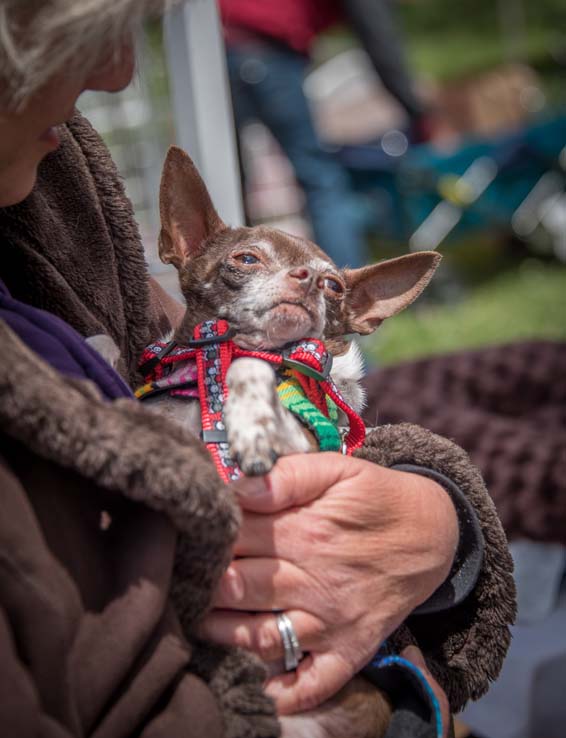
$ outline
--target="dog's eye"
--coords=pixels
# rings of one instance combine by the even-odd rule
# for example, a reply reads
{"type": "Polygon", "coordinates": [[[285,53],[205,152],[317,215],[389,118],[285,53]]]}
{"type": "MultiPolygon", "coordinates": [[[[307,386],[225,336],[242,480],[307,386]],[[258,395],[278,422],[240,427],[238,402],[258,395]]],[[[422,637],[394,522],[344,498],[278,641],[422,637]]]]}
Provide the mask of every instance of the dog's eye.
{"type": "Polygon", "coordinates": [[[342,284],[336,280],[330,277],[325,277],[325,287],[336,295],[342,295],[344,291],[344,288],[342,284]]]}
{"type": "Polygon", "coordinates": [[[239,254],[234,256],[235,260],[236,260],[246,265],[249,265],[259,263],[260,260],[255,255],[248,253],[239,254]]]}

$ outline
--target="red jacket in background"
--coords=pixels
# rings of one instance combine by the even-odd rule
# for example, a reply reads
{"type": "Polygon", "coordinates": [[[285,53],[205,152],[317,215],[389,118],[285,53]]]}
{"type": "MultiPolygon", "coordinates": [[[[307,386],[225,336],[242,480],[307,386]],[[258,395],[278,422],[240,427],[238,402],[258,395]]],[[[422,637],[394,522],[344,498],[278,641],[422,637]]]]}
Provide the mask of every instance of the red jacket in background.
{"type": "Polygon", "coordinates": [[[343,15],[339,0],[218,0],[222,21],[229,41],[233,32],[238,30],[271,37],[304,54],[308,54],[313,40],[318,34],[342,19],[343,15]]]}

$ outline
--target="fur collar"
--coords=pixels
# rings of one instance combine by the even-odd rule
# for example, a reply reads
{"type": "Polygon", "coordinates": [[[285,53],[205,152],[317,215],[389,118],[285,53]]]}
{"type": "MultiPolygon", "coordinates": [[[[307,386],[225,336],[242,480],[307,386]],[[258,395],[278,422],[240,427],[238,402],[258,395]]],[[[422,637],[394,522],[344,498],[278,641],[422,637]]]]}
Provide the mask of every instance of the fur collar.
{"type": "Polygon", "coordinates": [[[101,486],[167,515],[182,534],[179,539],[174,592],[178,611],[184,626],[188,627],[209,607],[212,590],[230,558],[230,547],[238,531],[239,511],[231,492],[222,484],[206,451],[198,441],[175,423],[148,411],[130,398],[105,403],[92,382],[69,379],[59,374],[27,348],[4,323],[0,320],[0,340],[3,350],[0,360],[0,429],[9,436],[23,443],[40,456],[74,471],[101,486]]]}

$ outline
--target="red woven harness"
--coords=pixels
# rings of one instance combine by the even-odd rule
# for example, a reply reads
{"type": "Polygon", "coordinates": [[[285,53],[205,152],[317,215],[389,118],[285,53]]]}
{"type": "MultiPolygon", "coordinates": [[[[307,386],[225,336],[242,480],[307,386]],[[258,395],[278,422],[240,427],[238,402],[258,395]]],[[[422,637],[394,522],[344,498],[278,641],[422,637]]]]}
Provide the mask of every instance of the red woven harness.
{"type": "Polygon", "coordinates": [[[291,370],[301,385],[306,396],[323,414],[328,415],[326,396],[330,397],[338,408],[342,410],[349,420],[349,429],[344,441],[344,452],[350,454],[362,445],[365,435],[365,427],[363,421],[345,401],[330,376],[332,357],[326,350],[322,341],[310,338],[288,345],[280,351],[258,351],[242,349],[230,339],[233,333],[225,319],[198,324],[188,346],[180,346],[174,342],[155,342],[144,350],[138,367],[147,383],[135,393],[140,400],[162,392],[168,392],[175,395],[187,394],[193,397],[198,393],[201,408],[202,438],[208,449],[222,478],[227,482],[237,479],[243,474],[230,456],[223,419],[223,406],[227,396],[226,375],[232,360],[242,357],[251,357],[267,361],[277,368],[284,367],[291,370]],[[191,360],[196,361],[197,386],[188,392],[181,386],[157,385],[175,365],[191,360]]]}

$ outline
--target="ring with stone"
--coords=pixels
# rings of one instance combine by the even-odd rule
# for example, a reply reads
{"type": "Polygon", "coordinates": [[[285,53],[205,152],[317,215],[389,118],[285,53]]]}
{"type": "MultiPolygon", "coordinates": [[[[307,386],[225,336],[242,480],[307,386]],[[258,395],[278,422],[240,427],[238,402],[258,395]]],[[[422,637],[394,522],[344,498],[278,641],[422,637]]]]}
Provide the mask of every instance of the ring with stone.
{"type": "Polygon", "coordinates": [[[290,671],[296,669],[303,655],[297,635],[293,625],[289,617],[284,613],[279,613],[276,617],[276,621],[283,645],[284,654],[285,670],[290,671]]]}

